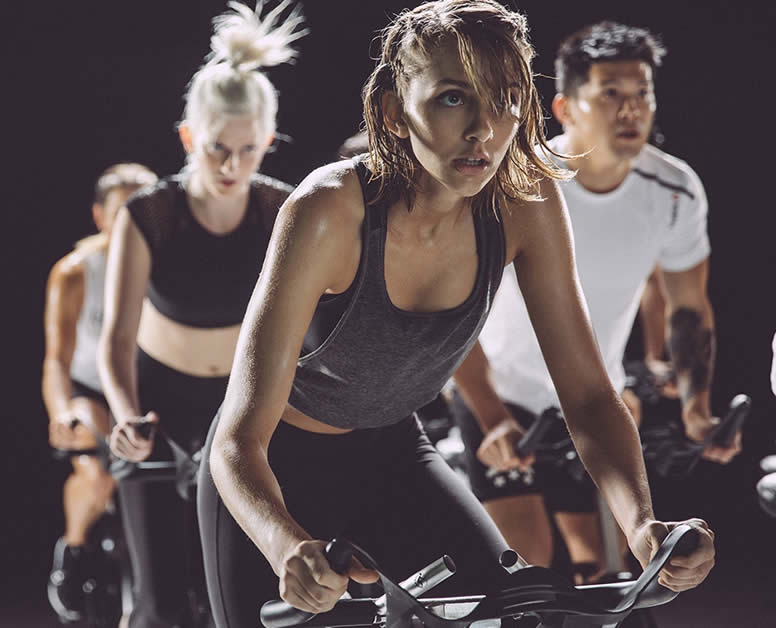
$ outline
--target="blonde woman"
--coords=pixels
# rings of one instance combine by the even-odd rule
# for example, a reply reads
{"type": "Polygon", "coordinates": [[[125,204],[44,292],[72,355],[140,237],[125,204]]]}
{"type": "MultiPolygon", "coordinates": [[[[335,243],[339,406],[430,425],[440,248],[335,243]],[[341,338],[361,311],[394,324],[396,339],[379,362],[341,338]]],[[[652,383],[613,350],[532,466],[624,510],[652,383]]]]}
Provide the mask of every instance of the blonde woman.
{"type": "MultiPolygon", "coordinates": [[[[526,19],[494,0],[438,0],[401,13],[384,34],[381,57],[365,88],[364,107],[370,150],[364,157],[332,164],[312,173],[286,202],[276,224],[263,271],[247,311],[224,404],[208,438],[199,480],[199,506],[211,605],[219,628],[254,628],[262,601],[279,596],[300,609],[317,613],[329,609],[344,592],[349,579],[372,581],[377,575],[354,564],[345,576],[331,570],[323,553],[327,538],[343,536],[366,548],[390,576],[401,577],[447,553],[459,567],[454,578],[434,592],[485,592],[505,584],[497,558],[507,545],[486,512],[429,443],[412,413],[433,399],[475,343],[506,265],[513,262],[579,452],[611,505],[636,555],[644,564],[672,525],[654,520],[637,431],[606,374],[578,288],[566,211],[553,179],[562,176],[536,153],[544,143],[542,113],[532,78],[526,19]]],[[[660,580],[675,589],[688,589],[703,580],[713,564],[712,534],[696,520],[702,542],[693,556],[664,570],[660,580]]]]}
{"type": "MultiPolygon", "coordinates": [[[[142,438],[141,424],[150,421],[191,454],[202,447],[211,418],[222,401],[245,308],[261,268],[277,210],[291,190],[286,184],[256,173],[275,135],[278,100],[275,90],[260,68],[292,60],[295,54],[290,43],[303,34],[299,12],[293,11],[282,20],[286,1],[263,17],[240,3],[230,3],[231,11],[215,19],[210,58],[191,80],[186,96],[186,108],[178,131],[189,160],[182,172],[137,195],[118,214],[107,268],[105,322],[100,347],[100,374],[115,422],[110,445],[116,454],[132,461],[170,457],[170,451],[160,438],[142,438]]],[[[187,566],[198,564],[199,547],[193,505],[183,502],[171,484],[126,482],[119,486],[124,521],[135,577],[136,598],[129,628],[171,627],[185,620],[187,566]]]]}

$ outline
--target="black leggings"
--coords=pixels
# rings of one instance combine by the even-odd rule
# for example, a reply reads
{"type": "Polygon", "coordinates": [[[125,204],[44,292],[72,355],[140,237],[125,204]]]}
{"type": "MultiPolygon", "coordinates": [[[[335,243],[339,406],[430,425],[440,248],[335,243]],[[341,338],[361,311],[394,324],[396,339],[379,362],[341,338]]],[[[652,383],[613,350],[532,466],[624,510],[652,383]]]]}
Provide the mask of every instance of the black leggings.
{"type": "MultiPolygon", "coordinates": [[[[172,483],[129,480],[118,484],[123,524],[133,570],[135,600],[129,623],[130,628],[169,628],[186,625],[189,607],[188,590],[200,590],[203,598],[205,586],[195,504],[182,500],[172,483]]],[[[171,438],[191,453],[202,447],[208,426],[224,397],[227,378],[204,378],[188,376],[165,366],[138,349],[138,387],[143,413],[154,409],[160,416],[160,425],[171,438]]],[[[161,438],[157,438],[150,460],[172,460],[170,449],[161,438]]]]}
{"type": "MultiPolygon", "coordinates": [[[[313,538],[325,540],[338,536],[353,541],[369,553],[388,576],[400,580],[446,553],[453,557],[458,569],[456,575],[435,590],[434,594],[479,593],[506,584],[506,575],[498,563],[498,556],[508,546],[478,501],[436,452],[414,416],[388,427],[355,431],[341,435],[314,434],[280,422],[269,446],[269,461],[281,487],[288,511],[313,538]]],[[[198,509],[208,588],[212,611],[218,628],[256,628],[259,624],[259,610],[264,601],[278,598],[278,580],[265,558],[242,531],[221,501],[212,480],[207,462],[218,416],[207,439],[198,485],[198,509]]]]}

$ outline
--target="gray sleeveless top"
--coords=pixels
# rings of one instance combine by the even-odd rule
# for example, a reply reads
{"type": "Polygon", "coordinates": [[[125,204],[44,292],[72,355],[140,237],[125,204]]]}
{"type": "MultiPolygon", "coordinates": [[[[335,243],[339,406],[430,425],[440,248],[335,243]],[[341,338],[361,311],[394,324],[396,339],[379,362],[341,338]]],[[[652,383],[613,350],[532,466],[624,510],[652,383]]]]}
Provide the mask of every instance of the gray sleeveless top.
{"type": "Polygon", "coordinates": [[[358,271],[351,287],[343,294],[323,297],[317,307],[299,359],[289,401],[291,406],[314,419],[338,428],[375,428],[398,422],[432,400],[452,375],[474,344],[485,321],[503,273],[505,262],[505,240],[500,215],[490,211],[474,215],[478,260],[478,269],[473,291],[463,303],[451,309],[433,312],[409,312],[396,307],[390,300],[385,283],[384,258],[387,210],[386,203],[368,203],[378,182],[368,182],[370,174],[362,161],[355,161],[366,208],[363,229],[363,245],[358,271]]]}
{"type": "Polygon", "coordinates": [[[102,391],[96,363],[97,347],[103,320],[103,302],[106,262],[106,253],[102,251],[95,251],[84,257],[85,281],[84,299],[79,318],[76,325],[76,343],[71,363],[70,374],[72,379],[98,392],[102,391]]]}

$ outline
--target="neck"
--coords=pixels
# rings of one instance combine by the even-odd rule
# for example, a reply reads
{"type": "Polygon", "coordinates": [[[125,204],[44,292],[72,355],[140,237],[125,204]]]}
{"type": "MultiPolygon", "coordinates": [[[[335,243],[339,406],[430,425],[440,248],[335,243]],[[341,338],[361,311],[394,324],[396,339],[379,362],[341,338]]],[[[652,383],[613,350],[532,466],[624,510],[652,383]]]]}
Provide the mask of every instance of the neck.
{"type": "Polygon", "coordinates": [[[563,152],[582,156],[568,161],[569,168],[577,171],[576,181],[587,190],[596,193],[605,193],[613,191],[621,185],[629,173],[632,167],[632,159],[619,158],[610,154],[603,150],[599,150],[567,136],[566,145],[563,152]]]}
{"type": "Polygon", "coordinates": [[[247,208],[249,196],[249,186],[233,196],[226,197],[212,194],[203,183],[198,172],[194,171],[190,177],[186,189],[191,208],[200,220],[204,222],[206,226],[216,231],[229,230],[241,221],[247,208]]]}
{"type": "Polygon", "coordinates": [[[451,228],[463,217],[469,215],[471,204],[471,199],[454,194],[442,186],[438,185],[430,185],[425,181],[420,185],[415,197],[411,212],[407,210],[407,205],[402,201],[394,205],[389,211],[390,226],[392,230],[399,230],[404,233],[405,237],[411,237],[423,241],[434,240],[451,228]]]}

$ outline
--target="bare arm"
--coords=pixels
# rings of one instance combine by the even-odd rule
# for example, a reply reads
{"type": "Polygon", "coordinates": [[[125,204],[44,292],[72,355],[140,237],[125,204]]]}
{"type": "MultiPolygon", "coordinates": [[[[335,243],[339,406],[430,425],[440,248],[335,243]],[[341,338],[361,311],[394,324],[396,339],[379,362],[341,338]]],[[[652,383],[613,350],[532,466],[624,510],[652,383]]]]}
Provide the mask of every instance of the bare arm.
{"type": "Polygon", "coordinates": [[[643,335],[645,359],[648,363],[663,360],[666,349],[666,304],[661,283],[661,271],[659,267],[655,268],[647,280],[641,300],[640,307],[640,319],[643,335]]]}
{"type": "Polygon", "coordinates": [[[653,517],[651,501],[638,435],[634,422],[609,380],[590,324],[576,274],[571,237],[565,205],[555,185],[546,183],[543,190],[544,202],[527,204],[515,209],[505,222],[509,234],[520,234],[521,244],[514,263],[521,290],[576,447],[591,476],[602,491],[621,527],[630,540],[638,528],[653,517]]]}
{"type": "MultiPolygon", "coordinates": [[[[669,346],[682,402],[684,423],[687,434],[691,439],[701,441],[716,425],[719,420],[711,416],[710,393],[715,353],[715,336],[713,311],[707,295],[708,263],[708,258],[691,269],[680,272],[663,272],[669,316],[669,346]]],[[[729,462],[741,449],[740,434],[729,448],[711,445],[705,451],[706,458],[723,463],[729,462]]]]}
{"type": "MultiPolygon", "coordinates": [[[[119,430],[137,422],[141,411],[138,398],[136,375],[136,340],[142,306],[151,267],[151,256],[147,245],[126,208],[122,208],[117,215],[112,232],[106,271],[104,317],[98,352],[98,365],[102,386],[119,430]]],[[[151,443],[143,439],[137,440],[136,435],[127,436],[128,442],[117,446],[116,439],[120,434],[115,430],[112,436],[112,446],[116,452],[130,459],[142,459],[150,453],[151,443]]]]}
{"type": "Polygon", "coordinates": [[[483,440],[477,452],[477,456],[483,464],[500,469],[507,469],[516,467],[525,469],[534,462],[533,456],[521,458],[516,455],[514,443],[520,439],[524,433],[524,428],[518,423],[497,393],[489,377],[490,366],[487,357],[478,341],[456,371],[454,378],[459,392],[478,423],[484,435],[483,440]]]}
{"type": "Polygon", "coordinates": [[[58,262],[51,271],[47,284],[46,301],[44,313],[45,351],[43,366],[42,395],[52,426],[50,430],[51,444],[58,447],[68,447],[71,439],[68,434],[73,435],[68,425],[72,419],[69,406],[71,391],[70,369],[76,341],[76,326],[84,300],[85,279],[83,266],[70,254],[58,262]]]}
{"type": "Polygon", "coordinates": [[[330,570],[321,552],[322,547],[313,545],[310,535],[288,514],[281,490],[268,462],[267,453],[269,442],[287,403],[304,337],[320,297],[325,291],[342,292],[355,276],[361,244],[360,228],[363,221],[363,204],[356,174],[339,172],[332,175],[330,168],[325,174],[314,173],[290,197],[279,214],[261,274],[247,310],[238,342],[234,364],[210,456],[212,477],[225,504],[238,523],[266,557],[281,580],[280,592],[284,599],[305,610],[317,611],[332,604],[341,594],[347,581],[330,570]]]}

